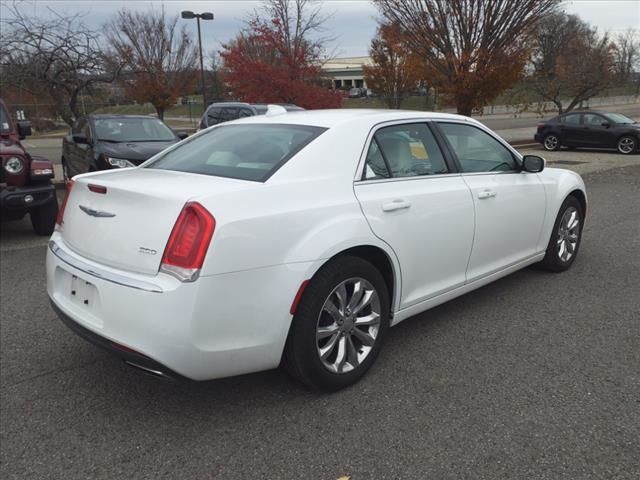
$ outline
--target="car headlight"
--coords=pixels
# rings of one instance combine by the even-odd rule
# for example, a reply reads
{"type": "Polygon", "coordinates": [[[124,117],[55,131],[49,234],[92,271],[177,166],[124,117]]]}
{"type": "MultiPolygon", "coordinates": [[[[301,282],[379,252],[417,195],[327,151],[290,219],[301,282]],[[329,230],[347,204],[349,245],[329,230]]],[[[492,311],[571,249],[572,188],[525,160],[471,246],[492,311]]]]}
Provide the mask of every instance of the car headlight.
{"type": "Polygon", "coordinates": [[[21,173],[24,168],[24,161],[18,157],[14,156],[8,158],[5,163],[4,168],[8,173],[13,174],[17,174],[21,173]]]}
{"type": "Polygon", "coordinates": [[[129,161],[129,160],[110,157],[109,156],[105,156],[105,158],[110,165],[114,167],[121,168],[135,167],[136,165],[129,161]]]}

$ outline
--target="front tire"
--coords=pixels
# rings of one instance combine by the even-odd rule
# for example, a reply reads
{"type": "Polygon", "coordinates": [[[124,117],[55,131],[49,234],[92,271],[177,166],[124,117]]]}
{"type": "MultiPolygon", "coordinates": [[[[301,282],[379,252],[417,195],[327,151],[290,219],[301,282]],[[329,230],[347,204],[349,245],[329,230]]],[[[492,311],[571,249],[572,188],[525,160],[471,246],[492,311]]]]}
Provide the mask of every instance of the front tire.
{"type": "Polygon", "coordinates": [[[289,374],[309,388],[314,390],[335,391],[355,383],[367,372],[377,357],[387,330],[389,321],[389,295],[385,281],[380,272],[370,263],[358,257],[342,256],[331,261],[319,270],[306,288],[294,316],[284,352],[284,365],[289,374]]]}
{"type": "Polygon", "coordinates": [[[551,133],[553,134],[550,134],[546,135],[543,141],[543,147],[548,151],[555,151],[559,150],[561,145],[559,137],[555,134],[551,133]]]}
{"type": "Polygon", "coordinates": [[[52,234],[55,226],[58,212],[58,206],[56,198],[55,197],[49,202],[41,206],[30,211],[30,217],[33,229],[37,235],[48,236],[52,234]]]}
{"type": "Polygon", "coordinates": [[[637,140],[633,137],[629,135],[625,135],[618,140],[617,145],[617,149],[619,153],[627,155],[636,152],[638,145],[637,140]]]}
{"type": "Polygon", "coordinates": [[[582,206],[576,197],[571,195],[565,199],[558,213],[547,248],[544,259],[540,262],[540,266],[552,272],[560,272],[565,271],[570,268],[576,257],[581,243],[584,214],[582,206]]]}

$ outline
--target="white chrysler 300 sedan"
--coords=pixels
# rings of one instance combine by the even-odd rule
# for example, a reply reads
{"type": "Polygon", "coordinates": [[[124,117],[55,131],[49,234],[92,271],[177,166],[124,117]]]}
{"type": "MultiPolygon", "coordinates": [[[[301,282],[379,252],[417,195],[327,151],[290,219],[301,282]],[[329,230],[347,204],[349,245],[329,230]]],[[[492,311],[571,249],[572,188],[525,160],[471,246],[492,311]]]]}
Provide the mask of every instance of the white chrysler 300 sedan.
{"type": "Polygon", "coordinates": [[[160,376],[203,380],[255,372],[283,365],[296,378],[311,388],[335,390],[356,382],[375,361],[389,326],[536,262],[554,272],[569,269],[578,252],[587,205],[584,181],[574,172],[545,167],[542,157],[521,155],[480,123],[467,117],[437,113],[346,110],[281,113],[275,107],[265,116],[251,117],[209,128],[166,150],[136,168],[84,174],[72,180],[49,245],[47,260],[47,290],[53,306],[66,325],[84,338],[119,355],[131,365],[160,376]]]}

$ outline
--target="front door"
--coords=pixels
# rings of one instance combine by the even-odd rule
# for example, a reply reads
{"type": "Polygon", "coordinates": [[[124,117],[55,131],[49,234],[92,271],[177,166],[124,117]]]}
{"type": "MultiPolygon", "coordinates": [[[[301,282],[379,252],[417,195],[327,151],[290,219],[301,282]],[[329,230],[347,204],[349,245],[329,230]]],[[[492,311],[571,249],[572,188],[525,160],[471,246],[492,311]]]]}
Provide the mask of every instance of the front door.
{"type": "Polygon", "coordinates": [[[394,251],[400,263],[402,280],[400,299],[400,308],[404,308],[438,295],[463,284],[473,238],[474,222],[474,209],[467,185],[459,174],[452,173],[427,123],[410,123],[379,128],[370,142],[362,181],[356,182],[355,192],[365,215],[375,235],[387,243],[394,251]]]}
{"type": "Polygon", "coordinates": [[[612,122],[598,113],[583,113],[583,126],[581,140],[581,144],[585,146],[604,147],[615,147],[617,142],[616,134],[611,129],[612,122]]]}
{"type": "Polygon", "coordinates": [[[538,245],[546,211],[546,198],[544,187],[537,174],[522,172],[512,152],[493,136],[478,127],[467,124],[442,122],[437,125],[456,156],[464,180],[470,189],[475,209],[475,232],[472,250],[467,271],[467,283],[515,264],[538,253],[538,245]]]}

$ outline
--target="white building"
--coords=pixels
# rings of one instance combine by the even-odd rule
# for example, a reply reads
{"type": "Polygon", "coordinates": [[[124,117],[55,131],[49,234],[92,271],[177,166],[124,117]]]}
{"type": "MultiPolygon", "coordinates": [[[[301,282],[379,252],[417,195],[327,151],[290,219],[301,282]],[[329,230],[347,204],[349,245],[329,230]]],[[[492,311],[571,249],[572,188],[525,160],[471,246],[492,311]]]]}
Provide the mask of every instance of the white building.
{"type": "Polygon", "coordinates": [[[367,88],[366,82],[364,81],[363,66],[373,66],[371,58],[367,56],[361,57],[353,57],[337,58],[329,60],[322,66],[322,70],[325,75],[331,79],[335,88],[350,88],[352,87],[367,88]]]}

